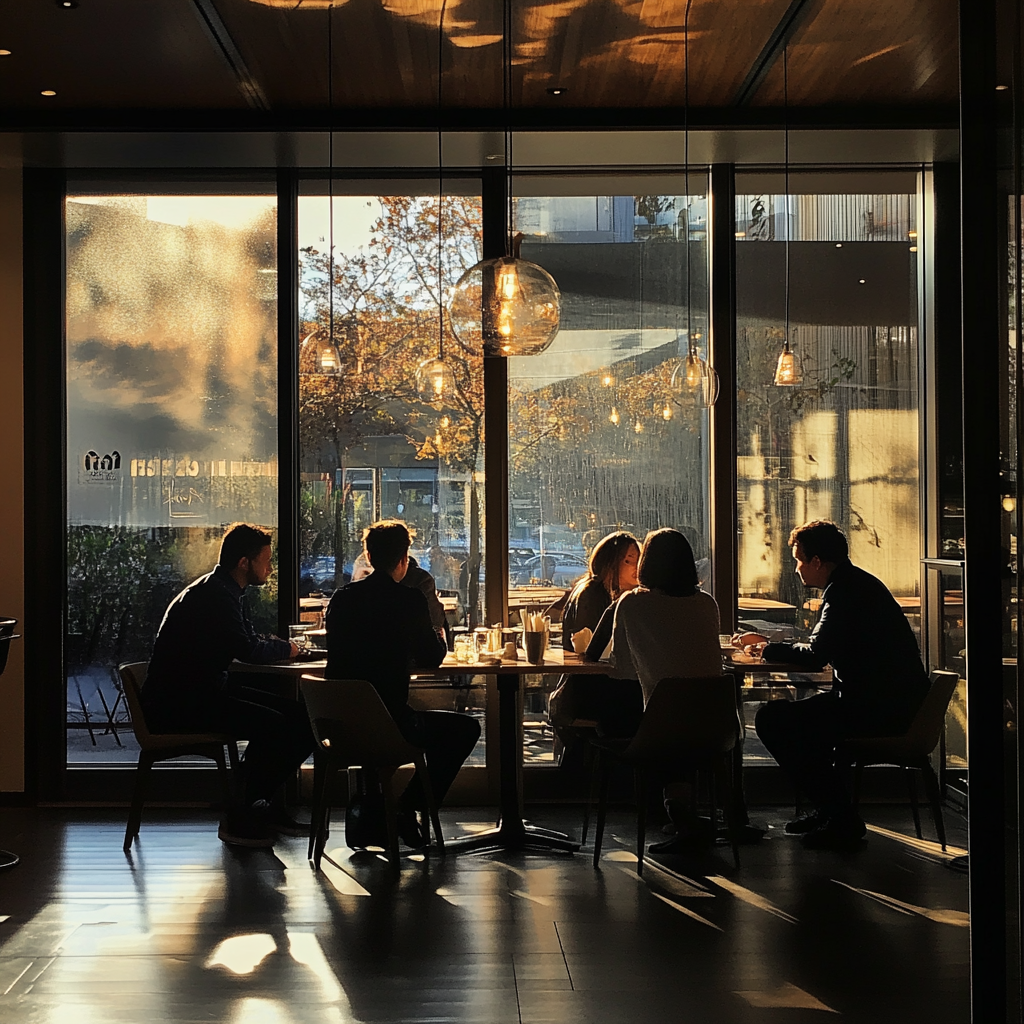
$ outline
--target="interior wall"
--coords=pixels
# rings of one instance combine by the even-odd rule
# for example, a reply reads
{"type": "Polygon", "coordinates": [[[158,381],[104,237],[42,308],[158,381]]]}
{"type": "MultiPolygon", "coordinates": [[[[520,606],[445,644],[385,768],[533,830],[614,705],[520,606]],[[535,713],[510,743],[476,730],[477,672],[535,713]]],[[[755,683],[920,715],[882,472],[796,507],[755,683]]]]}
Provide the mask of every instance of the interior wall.
{"type": "MultiPolygon", "coordinates": [[[[4,439],[0,464],[0,615],[19,619],[18,633],[24,632],[24,452],[23,381],[22,176],[21,167],[0,167],[0,438],[4,439]]],[[[6,670],[0,680],[0,714],[4,723],[0,735],[0,794],[25,791],[24,699],[25,693],[24,643],[13,642],[6,670]]]]}

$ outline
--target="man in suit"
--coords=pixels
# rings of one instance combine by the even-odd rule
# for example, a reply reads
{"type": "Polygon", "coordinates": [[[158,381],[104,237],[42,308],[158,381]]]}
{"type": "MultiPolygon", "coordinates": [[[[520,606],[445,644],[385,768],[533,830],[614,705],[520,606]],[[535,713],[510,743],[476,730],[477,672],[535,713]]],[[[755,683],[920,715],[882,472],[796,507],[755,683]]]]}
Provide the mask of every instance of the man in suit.
{"type": "Polygon", "coordinates": [[[798,575],[805,586],[823,589],[819,619],[807,643],[768,643],[758,634],[745,634],[739,641],[762,650],[764,660],[795,664],[815,672],[831,664],[834,682],[831,691],[793,702],[775,701],[764,705],[755,717],[757,734],[779,765],[788,770],[813,803],[813,811],[787,823],[786,832],[802,835],[805,846],[841,848],[858,844],[865,834],[865,825],[852,805],[836,762],[836,747],[846,737],[898,735],[906,730],[926,696],[929,686],[915,638],[904,613],[884,584],[849,561],[847,539],[832,521],[814,521],[792,531],[789,539],[798,575]]]}
{"type": "MultiPolygon", "coordinates": [[[[368,680],[375,688],[406,740],[425,750],[431,788],[439,805],[480,735],[479,723],[471,717],[443,711],[415,711],[407,704],[411,668],[434,668],[442,662],[447,649],[443,639],[432,624],[426,598],[420,589],[402,585],[409,567],[410,534],[404,522],[386,519],[369,527],[364,536],[365,552],[374,572],[338,591],[328,605],[326,616],[327,644],[327,678],[368,680]]],[[[418,779],[414,779],[400,799],[399,832],[407,846],[423,846],[428,833],[419,819],[425,808],[424,795],[418,779]]]]}
{"type": "Polygon", "coordinates": [[[305,835],[309,828],[292,820],[274,800],[275,794],[311,753],[314,743],[304,704],[232,685],[227,670],[233,659],[258,665],[297,657],[298,650],[294,642],[254,632],[245,595],[247,588],[265,586],[272,572],[272,534],[256,526],[236,522],[224,534],[217,566],[178,594],[167,609],[158,632],[140,698],[148,726],[154,733],[221,732],[249,740],[242,765],[244,781],[241,807],[227,814],[219,829],[219,838],[229,844],[255,847],[272,845],[278,834],[305,835]]]}

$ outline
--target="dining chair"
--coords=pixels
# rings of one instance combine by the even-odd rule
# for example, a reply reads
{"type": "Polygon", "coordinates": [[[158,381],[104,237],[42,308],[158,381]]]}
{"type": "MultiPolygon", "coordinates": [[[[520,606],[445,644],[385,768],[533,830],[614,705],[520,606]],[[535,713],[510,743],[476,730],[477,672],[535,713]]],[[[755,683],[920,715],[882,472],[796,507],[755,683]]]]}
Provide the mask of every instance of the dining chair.
{"type": "Polygon", "coordinates": [[[956,671],[932,670],[929,691],[906,732],[900,736],[850,738],[842,743],[843,764],[854,764],[853,804],[858,807],[863,768],[872,765],[893,765],[904,768],[907,776],[912,812],[917,838],[923,839],[917,798],[916,772],[920,771],[923,776],[941,850],[946,851],[946,839],[938,780],[930,759],[944,732],[947,708],[959,681],[959,675],[956,671]]]}
{"type": "Polygon", "coordinates": [[[412,763],[421,780],[438,849],[443,855],[445,850],[437,809],[429,779],[424,751],[404,739],[373,685],[364,680],[326,679],[311,675],[302,675],[300,686],[314,734],[314,784],[308,856],[318,871],[329,831],[333,779],[337,772],[358,767],[376,774],[384,794],[388,842],[388,859],[393,872],[398,873],[400,865],[398,845],[397,808],[394,777],[399,768],[412,763]]]}
{"type": "Polygon", "coordinates": [[[599,777],[599,792],[593,865],[599,867],[605,823],[609,770],[612,762],[618,762],[633,767],[637,806],[637,874],[642,875],[645,854],[647,785],[650,772],[671,773],[693,769],[710,770],[711,811],[713,831],[716,817],[716,776],[724,783],[726,821],[730,831],[734,863],[739,866],[737,826],[739,821],[735,800],[732,752],[740,738],[740,721],[737,709],[735,683],[730,675],[716,677],[688,678],[667,678],[659,682],[648,701],[638,730],[632,738],[619,739],[597,737],[590,740],[596,754],[595,771],[599,777]]]}
{"type": "Polygon", "coordinates": [[[228,773],[223,751],[226,746],[233,777],[238,767],[237,741],[233,736],[217,733],[153,733],[149,730],[140,701],[140,692],[146,678],[148,662],[122,663],[118,669],[134,733],[140,749],[132,801],[125,834],[123,849],[128,852],[140,829],[143,806],[151,769],[154,763],[187,755],[198,755],[215,760],[222,783],[225,806],[231,806],[231,778],[228,773]]]}

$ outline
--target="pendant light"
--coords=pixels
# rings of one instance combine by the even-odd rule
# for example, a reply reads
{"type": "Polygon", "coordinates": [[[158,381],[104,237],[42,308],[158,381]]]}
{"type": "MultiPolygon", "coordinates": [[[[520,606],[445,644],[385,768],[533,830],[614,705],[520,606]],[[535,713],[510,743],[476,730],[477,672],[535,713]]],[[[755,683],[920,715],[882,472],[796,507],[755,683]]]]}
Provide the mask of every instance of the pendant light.
{"type": "Polygon", "coordinates": [[[499,258],[483,260],[472,267],[457,281],[449,311],[452,329],[462,344],[473,351],[482,351],[485,356],[502,357],[540,354],[551,344],[559,329],[560,293],[554,279],[540,266],[520,259],[521,233],[514,234],[512,136],[510,111],[513,69],[511,0],[504,0],[502,41],[503,59],[503,106],[505,115],[504,156],[507,201],[505,255],[499,258]]]}
{"type": "Polygon", "coordinates": [[[328,231],[329,256],[328,267],[328,328],[319,327],[306,337],[300,345],[300,366],[313,366],[312,372],[326,375],[340,375],[342,371],[342,358],[335,339],[334,318],[334,250],[333,227],[333,24],[332,16],[333,6],[327,8],[328,26],[328,136],[329,150],[328,207],[329,222],[328,231]]]}
{"type": "Polygon", "coordinates": [[[417,368],[415,376],[417,392],[422,400],[430,404],[441,403],[452,390],[454,385],[451,369],[444,357],[444,312],[443,289],[443,231],[442,226],[443,204],[442,97],[443,26],[447,0],[442,0],[439,17],[438,36],[437,108],[438,128],[437,152],[438,156],[437,248],[437,269],[438,289],[437,356],[423,360],[417,368]]]}
{"type": "Polygon", "coordinates": [[[708,408],[714,405],[719,393],[719,379],[716,370],[700,354],[696,343],[700,336],[692,331],[692,303],[690,245],[688,124],[689,86],[688,22],[692,0],[687,0],[684,16],[684,177],[687,207],[686,230],[687,345],[687,354],[673,372],[670,385],[674,391],[683,395],[701,408],[708,408]]]}
{"type": "Polygon", "coordinates": [[[799,360],[790,347],[790,242],[791,230],[789,172],[788,78],[788,42],[783,51],[784,100],[784,138],[785,142],[784,157],[785,221],[785,331],[783,347],[778,358],[773,383],[777,386],[795,386],[802,383],[802,370],[799,360]]]}

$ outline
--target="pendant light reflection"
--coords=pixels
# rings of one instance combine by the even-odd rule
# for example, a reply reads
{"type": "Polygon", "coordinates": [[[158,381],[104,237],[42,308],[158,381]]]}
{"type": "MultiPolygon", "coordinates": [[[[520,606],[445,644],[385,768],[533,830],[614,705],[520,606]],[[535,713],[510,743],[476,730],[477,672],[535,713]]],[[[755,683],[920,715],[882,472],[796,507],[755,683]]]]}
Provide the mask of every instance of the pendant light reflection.
{"type": "Polygon", "coordinates": [[[779,356],[774,377],[774,385],[779,386],[794,386],[802,383],[802,371],[800,363],[795,353],[791,350],[788,337],[784,341],[783,348],[779,356]]]}
{"type": "Polygon", "coordinates": [[[314,331],[303,340],[300,346],[300,367],[303,371],[327,375],[337,375],[341,373],[341,357],[328,329],[321,328],[314,331]]]}
{"type": "Polygon", "coordinates": [[[440,356],[421,361],[418,366],[415,375],[417,392],[422,400],[430,404],[440,403],[452,391],[454,384],[451,369],[446,361],[440,356]]]}
{"type": "Polygon", "coordinates": [[[717,372],[699,353],[695,346],[691,344],[686,355],[673,372],[671,383],[672,390],[690,400],[700,408],[711,408],[719,397],[720,384],[717,372]]]}

